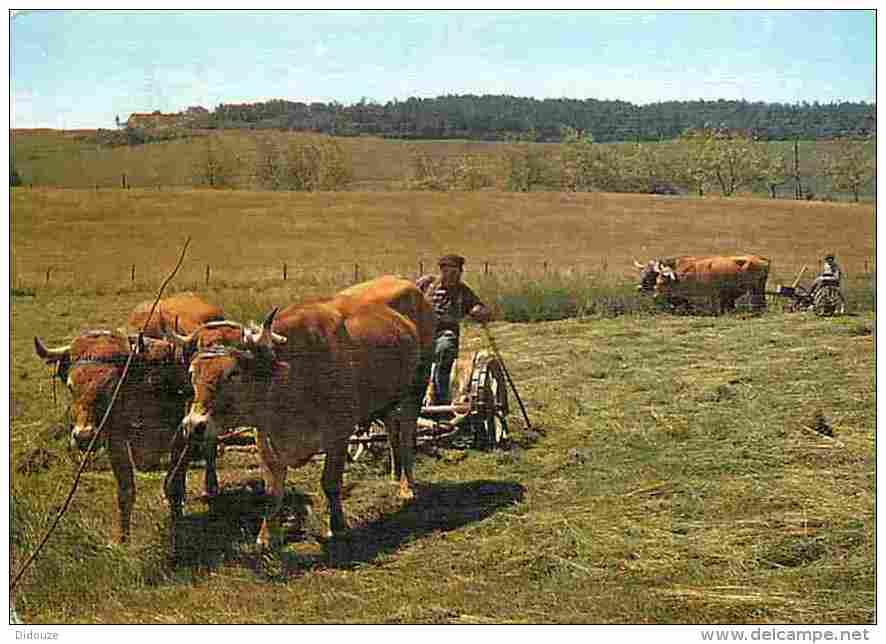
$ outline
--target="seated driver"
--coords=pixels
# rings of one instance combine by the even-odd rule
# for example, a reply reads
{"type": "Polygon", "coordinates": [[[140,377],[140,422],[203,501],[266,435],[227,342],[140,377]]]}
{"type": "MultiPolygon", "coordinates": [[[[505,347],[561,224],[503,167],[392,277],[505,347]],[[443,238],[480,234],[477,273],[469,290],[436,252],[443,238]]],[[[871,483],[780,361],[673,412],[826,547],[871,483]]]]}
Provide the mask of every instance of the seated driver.
{"type": "Polygon", "coordinates": [[[838,264],[836,263],[834,254],[827,254],[824,258],[823,268],[821,272],[814,281],[810,289],[810,297],[815,295],[816,291],[820,288],[822,284],[826,282],[835,283],[839,287],[842,274],[842,272],[838,264]]]}

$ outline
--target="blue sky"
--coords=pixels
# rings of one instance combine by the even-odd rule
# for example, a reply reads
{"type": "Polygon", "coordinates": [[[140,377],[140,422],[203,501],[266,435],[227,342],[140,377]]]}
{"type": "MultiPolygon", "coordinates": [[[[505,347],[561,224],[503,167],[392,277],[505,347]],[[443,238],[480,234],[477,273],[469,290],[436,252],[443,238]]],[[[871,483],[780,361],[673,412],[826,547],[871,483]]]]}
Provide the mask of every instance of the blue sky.
{"type": "Polygon", "coordinates": [[[790,103],[875,100],[875,18],[872,10],[544,11],[180,11],[76,11],[24,12],[10,19],[10,105],[12,127],[94,128],[113,127],[115,115],[124,120],[132,111],[178,111],[197,104],[211,109],[221,102],[250,102],[271,99],[352,103],[364,98],[377,101],[455,94],[507,94],[540,98],[619,99],[641,104],[665,100],[728,99],[790,103]]]}

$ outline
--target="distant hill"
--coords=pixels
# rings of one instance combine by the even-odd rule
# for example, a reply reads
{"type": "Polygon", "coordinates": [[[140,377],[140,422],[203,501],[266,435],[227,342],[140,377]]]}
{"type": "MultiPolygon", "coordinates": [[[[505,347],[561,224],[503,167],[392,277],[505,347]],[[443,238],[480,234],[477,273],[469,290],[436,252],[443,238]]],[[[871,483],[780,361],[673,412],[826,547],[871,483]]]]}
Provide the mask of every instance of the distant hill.
{"type": "Polygon", "coordinates": [[[809,139],[830,139],[851,136],[870,137],[876,135],[876,105],[862,102],[788,104],[722,100],[672,101],[641,105],[615,100],[539,99],[498,95],[447,95],[434,98],[413,98],[381,104],[365,100],[348,106],[337,103],[307,103],[279,100],[254,103],[220,104],[214,110],[194,113],[190,107],[188,126],[198,128],[266,128],[308,131],[344,136],[369,135],[407,139],[467,139],[496,141],[525,136],[542,142],[560,141],[563,126],[589,132],[597,142],[665,140],[675,138],[688,129],[715,126],[744,131],[762,140],[809,139]]]}

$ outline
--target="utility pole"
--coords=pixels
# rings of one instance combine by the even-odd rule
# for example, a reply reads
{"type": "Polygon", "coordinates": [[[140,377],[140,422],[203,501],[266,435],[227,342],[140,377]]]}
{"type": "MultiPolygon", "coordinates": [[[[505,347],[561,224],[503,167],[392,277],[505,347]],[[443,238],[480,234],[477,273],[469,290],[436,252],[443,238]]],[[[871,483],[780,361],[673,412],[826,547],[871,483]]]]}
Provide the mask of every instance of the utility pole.
{"type": "Polygon", "coordinates": [[[798,147],[799,135],[796,135],[794,142],[794,167],[795,189],[795,199],[799,200],[803,199],[801,182],[799,172],[799,164],[798,147]]]}

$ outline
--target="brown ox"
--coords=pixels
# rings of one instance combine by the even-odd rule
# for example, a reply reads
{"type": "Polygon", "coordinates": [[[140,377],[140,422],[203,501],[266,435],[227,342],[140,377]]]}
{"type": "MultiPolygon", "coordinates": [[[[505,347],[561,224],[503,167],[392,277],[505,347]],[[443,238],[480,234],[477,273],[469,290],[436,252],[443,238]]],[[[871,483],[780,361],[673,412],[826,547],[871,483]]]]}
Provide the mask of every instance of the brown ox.
{"type": "Polygon", "coordinates": [[[144,302],[136,306],[127,319],[127,324],[131,332],[137,333],[142,332],[146,337],[163,338],[163,327],[174,328],[179,332],[190,333],[205,322],[224,320],[224,314],[221,307],[208,303],[194,293],[187,292],[170,296],[160,301],[149,320],[154,301],[144,302]]]}
{"type": "MultiPolygon", "coordinates": [[[[197,354],[190,367],[195,397],[182,423],[184,440],[208,440],[233,421],[257,426],[260,455],[270,480],[271,502],[257,540],[260,545],[270,545],[283,495],[287,468],[303,466],[314,454],[325,452],[322,486],[328,503],[330,535],[347,529],[339,498],[348,442],[355,426],[379,415],[386,415],[386,425],[393,445],[394,469],[400,481],[400,497],[413,498],[413,449],[418,406],[414,389],[419,350],[418,334],[412,321],[385,305],[359,302],[353,297],[340,296],[328,301],[294,305],[268,317],[252,351],[229,349],[197,354]],[[286,344],[274,347],[272,330],[286,338],[286,344]]],[[[174,522],[180,515],[184,471],[171,469],[166,490],[174,522]]]]}
{"type": "MultiPolygon", "coordinates": [[[[103,433],[107,443],[109,460],[117,483],[118,519],[113,536],[114,542],[123,543],[129,539],[131,514],[136,495],[133,467],[143,470],[157,467],[164,453],[168,451],[173,430],[181,413],[181,403],[174,403],[167,397],[158,395],[149,373],[166,367],[164,363],[155,363],[144,355],[135,355],[130,366],[130,371],[107,418],[103,433]]],[[[35,348],[38,356],[48,364],[57,364],[57,374],[66,384],[72,396],[70,411],[72,422],[71,447],[84,449],[92,442],[110,404],[130,353],[130,339],[122,333],[106,331],[94,331],[80,334],[66,347],[47,349],[35,336],[35,348]]]]}
{"type": "Polygon", "coordinates": [[[750,296],[751,305],[756,311],[765,307],[765,287],[770,267],[770,260],[756,255],[700,257],[684,256],[667,259],[649,261],[644,265],[634,260],[635,267],[640,270],[640,283],[637,289],[643,293],[652,293],[673,305],[690,302],[695,299],[704,299],[710,302],[715,312],[733,311],[738,298],[745,294],[750,296]]]}
{"type": "MultiPolygon", "coordinates": [[[[119,514],[113,537],[118,544],[127,541],[130,533],[131,513],[136,496],[133,468],[144,470],[158,467],[163,456],[168,452],[172,436],[182,417],[185,399],[182,384],[186,382],[187,372],[173,344],[162,340],[145,338],[132,360],[129,373],[108,416],[102,438],[107,441],[109,459],[117,484],[119,514]]],[[[85,449],[90,445],[107,411],[135,340],[121,332],[91,331],[79,335],[67,346],[48,350],[38,338],[34,338],[36,352],[43,361],[56,367],[56,374],[67,386],[72,396],[70,408],[71,424],[70,443],[73,448],[85,449]]],[[[192,323],[209,307],[194,295],[160,301],[159,308],[165,312],[188,320],[185,325],[192,323]],[[202,302],[202,308],[187,308],[196,301],[202,302]]],[[[215,484],[214,460],[207,459],[207,488],[215,484]]],[[[137,321],[141,304],[128,319],[137,321]]],[[[148,307],[140,319],[147,320],[148,307]]]]}
{"type": "Polygon", "coordinates": [[[358,304],[369,303],[378,303],[386,305],[403,315],[415,324],[419,339],[420,355],[416,372],[415,391],[419,398],[419,403],[429,394],[431,366],[433,355],[436,317],[430,302],[413,281],[388,274],[353,286],[340,292],[337,297],[353,297],[358,304]]]}
{"type": "MultiPolygon", "coordinates": [[[[189,380],[189,369],[194,356],[201,352],[226,347],[245,349],[253,346],[256,335],[253,331],[236,322],[225,320],[218,320],[199,325],[189,335],[181,335],[167,328],[166,323],[161,321],[159,329],[166,339],[158,342],[175,348],[176,363],[180,368],[176,370],[176,377],[181,379],[182,383],[179,390],[183,392],[179,407],[182,411],[174,427],[179,428],[185,407],[192,398],[193,392],[189,380]]],[[[218,492],[216,463],[217,459],[217,442],[214,437],[200,446],[206,465],[205,491],[207,496],[215,496],[218,492]]],[[[274,335],[272,339],[276,342],[285,342],[284,338],[274,335]]],[[[183,461],[182,466],[186,468],[187,462],[183,461]]],[[[229,425],[232,429],[236,425],[229,425]]]]}

